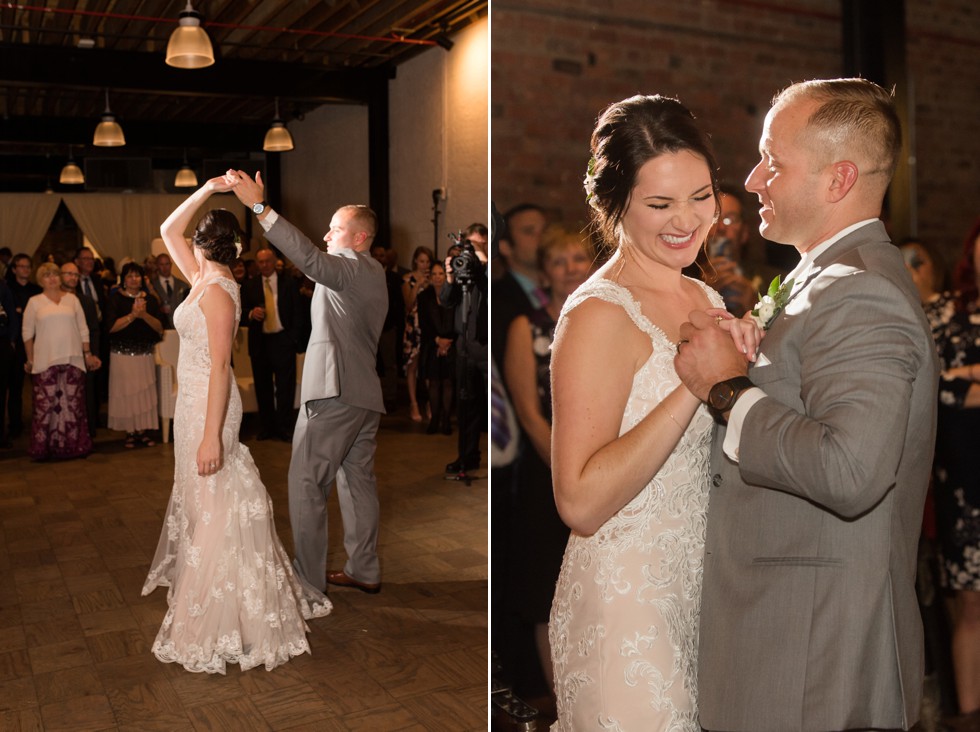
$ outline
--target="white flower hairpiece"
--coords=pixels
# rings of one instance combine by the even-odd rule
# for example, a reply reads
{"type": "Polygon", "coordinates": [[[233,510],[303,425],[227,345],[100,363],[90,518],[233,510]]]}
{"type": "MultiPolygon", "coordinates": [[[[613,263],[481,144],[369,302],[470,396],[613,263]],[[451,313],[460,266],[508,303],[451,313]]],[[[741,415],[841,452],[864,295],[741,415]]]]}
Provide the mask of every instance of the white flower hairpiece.
{"type": "Polygon", "coordinates": [[[583,182],[584,188],[587,194],[586,199],[587,203],[594,209],[599,210],[599,206],[595,194],[596,181],[595,176],[596,159],[594,156],[590,158],[587,168],[587,172],[583,182]]]}
{"type": "Polygon", "coordinates": [[[750,313],[752,317],[762,330],[767,330],[780,312],[785,306],[791,293],[794,282],[792,278],[780,285],[780,276],[777,275],[771,282],[766,295],[761,297],[750,313]]]}
{"type": "Polygon", "coordinates": [[[242,245],[240,236],[237,233],[235,236],[236,258],[241,256],[242,250],[242,245]]]}

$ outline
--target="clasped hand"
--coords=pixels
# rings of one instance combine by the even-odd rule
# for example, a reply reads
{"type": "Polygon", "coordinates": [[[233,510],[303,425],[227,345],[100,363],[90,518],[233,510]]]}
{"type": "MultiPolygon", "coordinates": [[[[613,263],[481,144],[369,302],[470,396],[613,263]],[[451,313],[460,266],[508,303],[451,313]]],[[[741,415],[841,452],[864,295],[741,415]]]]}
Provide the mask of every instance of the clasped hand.
{"type": "Polygon", "coordinates": [[[680,326],[680,339],[674,362],[676,372],[688,389],[702,401],[706,401],[711,387],[721,381],[746,374],[749,362],[754,362],[761,341],[765,334],[751,318],[737,319],[722,308],[713,308],[705,311],[694,311],[689,314],[690,320],[680,326]]]}

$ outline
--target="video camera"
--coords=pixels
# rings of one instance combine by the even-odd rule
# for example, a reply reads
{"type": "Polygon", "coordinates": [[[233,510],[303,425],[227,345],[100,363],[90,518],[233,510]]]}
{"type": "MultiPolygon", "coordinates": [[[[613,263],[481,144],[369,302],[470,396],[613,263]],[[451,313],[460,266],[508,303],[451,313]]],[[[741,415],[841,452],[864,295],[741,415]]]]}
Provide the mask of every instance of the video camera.
{"type": "Polygon", "coordinates": [[[475,251],[474,247],[468,240],[464,240],[461,232],[447,235],[454,242],[448,253],[454,279],[465,287],[471,285],[482,269],[482,265],[475,251]]]}

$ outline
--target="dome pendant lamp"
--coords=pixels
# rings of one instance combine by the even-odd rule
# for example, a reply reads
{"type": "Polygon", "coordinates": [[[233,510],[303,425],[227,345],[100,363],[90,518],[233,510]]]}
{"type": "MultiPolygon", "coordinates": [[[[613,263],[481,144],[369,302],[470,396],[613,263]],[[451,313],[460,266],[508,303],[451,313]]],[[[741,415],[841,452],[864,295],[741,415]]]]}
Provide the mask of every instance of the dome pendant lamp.
{"type": "Polygon", "coordinates": [[[185,10],[180,13],[179,26],[171,35],[167,47],[165,63],[176,68],[191,69],[203,68],[213,65],[215,61],[213,50],[209,36],[201,26],[201,15],[194,10],[190,1],[188,0],[185,10]]]}
{"type": "Polygon", "coordinates": [[[71,145],[69,147],[69,156],[68,161],[61,171],[59,178],[59,183],[69,185],[77,185],[84,184],[85,180],[82,171],[74,162],[71,145]]]}
{"type": "Polygon", "coordinates": [[[294,146],[292,138],[288,130],[279,115],[278,104],[278,97],[275,100],[275,117],[270,126],[265,136],[263,146],[263,150],[269,152],[280,152],[292,150],[294,146]]]}
{"type": "Polygon", "coordinates": [[[107,147],[120,147],[126,144],[122,128],[116,121],[114,116],[111,112],[109,105],[108,91],[106,88],[106,108],[101,121],[96,127],[93,140],[94,146],[107,147]]]}
{"type": "Polygon", "coordinates": [[[198,181],[195,172],[189,165],[187,160],[186,149],[184,153],[183,163],[176,176],[174,184],[175,188],[189,188],[198,186],[198,181]]]}

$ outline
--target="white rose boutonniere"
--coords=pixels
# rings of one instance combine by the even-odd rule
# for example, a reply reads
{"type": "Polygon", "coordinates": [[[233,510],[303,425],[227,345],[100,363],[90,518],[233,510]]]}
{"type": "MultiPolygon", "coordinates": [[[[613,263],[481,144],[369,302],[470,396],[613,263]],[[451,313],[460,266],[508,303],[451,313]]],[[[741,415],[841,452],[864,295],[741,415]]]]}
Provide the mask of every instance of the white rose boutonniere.
{"type": "Polygon", "coordinates": [[[770,284],[767,294],[761,297],[751,312],[752,317],[762,330],[767,330],[778,314],[785,306],[789,298],[794,282],[792,278],[781,284],[778,274],[770,284]]]}

